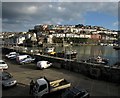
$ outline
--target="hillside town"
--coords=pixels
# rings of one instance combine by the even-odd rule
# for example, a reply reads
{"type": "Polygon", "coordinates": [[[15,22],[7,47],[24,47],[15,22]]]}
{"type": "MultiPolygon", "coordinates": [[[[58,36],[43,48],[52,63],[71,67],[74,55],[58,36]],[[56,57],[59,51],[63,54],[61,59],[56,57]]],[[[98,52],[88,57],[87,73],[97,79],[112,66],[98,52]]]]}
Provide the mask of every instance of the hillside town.
{"type": "Polygon", "coordinates": [[[63,43],[63,39],[68,43],[80,45],[81,44],[86,44],[103,45],[114,45],[118,44],[118,41],[119,35],[118,31],[106,29],[106,28],[98,26],[94,26],[88,25],[84,26],[83,24],[73,25],[53,25],[42,24],[38,25],[35,25],[33,29],[30,29],[26,32],[2,32],[0,35],[1,40],[2,38],[2,44],[6,45],[4,46],[11,45],[28,46],[34,46],[32,45],[40,46],[44,44],[45,43],[51,44],[58,43],[63,43]]]}

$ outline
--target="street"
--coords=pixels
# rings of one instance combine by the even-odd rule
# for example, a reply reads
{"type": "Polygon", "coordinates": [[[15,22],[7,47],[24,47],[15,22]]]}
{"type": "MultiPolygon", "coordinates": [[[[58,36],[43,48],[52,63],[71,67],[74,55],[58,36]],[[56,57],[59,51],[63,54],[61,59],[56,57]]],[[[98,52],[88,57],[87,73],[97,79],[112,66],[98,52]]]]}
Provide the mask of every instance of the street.
{"type": "MultiPolygon", "coordinates": [[[[3,60],[5,60],[9,67],[7,71],[10,72],[17,81],[18,82],[17,86],[6,89],[3,89],[2,94],[2,96],[30,96],[29,93],[29,84],[31,79],[34,79],[39,78],[44,76],[50,81],[59,79],[64,78],[68,81],[71,82],[73,88],[75,86],[80,86],[82,88],[87,89],[90,94],[90,96],[120,96],[120,85],[113,83],[92,79],[81,74],[77,73],[62,69],[51,68],[40,70],[36,69],[36,64],[33,63],[24,65],[20,65],[15,62],[15,61],[7,59],[6,59],[3,54],[3,60]]],[[[55,96],[55,98],[58,98],[58,96],[55,96]]],[[[53,96],[52,98],[54,98],[53,96]]]]}

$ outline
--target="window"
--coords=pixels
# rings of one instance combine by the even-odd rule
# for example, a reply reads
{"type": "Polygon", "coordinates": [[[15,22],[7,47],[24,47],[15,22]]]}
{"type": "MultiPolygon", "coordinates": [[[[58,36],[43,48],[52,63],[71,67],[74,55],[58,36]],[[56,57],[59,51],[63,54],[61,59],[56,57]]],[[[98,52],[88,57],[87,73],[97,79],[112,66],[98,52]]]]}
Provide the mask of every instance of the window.
{"type": "Polygon", "coordinates": [[[28,58],[24,58],[20,61],[23,61],[27,59],[28,58]]]}
{"type": "Polygon", "coordinates": [[[0,64],[5,64],[5,62],[0,62],[0,64]]]}
{"type": "Polygon", "coordinates": [[[50,64],[50,62],[47,62],[47,64],[50,64]]]}
{"type": "Polygon", "coordinates": [[[47,85],[45,84],[41,85],[39,88],[39,92],[40,92],[46,88],[47,88],[47,85]]]}
{"type": "Polygon", "coordinates": [[[79,98],[84,96],[85,94],[85,92],[83,91],[79,93],[77,97],[76,95],[76,98],[79,98]]]}
{"type": "Polygon", "coordinates": [[[30,56],[27,56],[27,58],[30,58],[30,56]]]}

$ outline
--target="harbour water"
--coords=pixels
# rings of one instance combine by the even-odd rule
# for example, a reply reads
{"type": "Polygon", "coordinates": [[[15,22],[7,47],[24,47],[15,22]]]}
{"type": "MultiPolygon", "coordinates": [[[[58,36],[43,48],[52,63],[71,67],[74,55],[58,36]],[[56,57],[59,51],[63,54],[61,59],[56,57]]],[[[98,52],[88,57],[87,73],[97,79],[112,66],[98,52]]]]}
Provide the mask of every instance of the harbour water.
{"type": "MultiPolygon", "coordinates": [[[[114,64],[120,60],[120,50],[116,50],[112,48],[114,47],[110,46],[98,46],[84,45],[86,46],[82,45],[84,46],[76,46],[66,47],[66,50],[73,50],[77,51],[77,61],[79,61],[83,59],[87,59],[91,57],[97,57],[98,55],[104,58],[110,59],[109,60],[109,65],[113,65],[114,64]]],[[[56,49],[56,51],[59,51],[64,50],[63,47],[61,47],[57,46],[56,49]]]]}

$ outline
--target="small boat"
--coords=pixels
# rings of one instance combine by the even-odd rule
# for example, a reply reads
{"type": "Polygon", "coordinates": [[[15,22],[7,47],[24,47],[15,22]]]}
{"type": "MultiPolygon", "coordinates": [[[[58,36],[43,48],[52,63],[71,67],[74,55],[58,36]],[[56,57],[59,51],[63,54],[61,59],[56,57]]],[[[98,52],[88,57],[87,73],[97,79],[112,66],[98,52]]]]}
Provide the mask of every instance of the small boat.
{"type": "Polygon", "coordinates": [[[69,59],[76,59],[77,58],[76,55],[77,57],[77,52],[75,51],[64,51],[66,52],[63,51],[61,52],[57,52],[56,55],[57,57],[69,59]]]}
{"type": "Polygon", "coordinates": [[[54,52],[55,51],[55,47],[46,47],[44,50],[45,55],[46,54],[50,54],[54,52]]]}
{"type": "Polygon", "coordinates": [[[97,57],[90,58],[87,60],[81,60],[84,62],[97,64],[102,64],[107,65],[109,60],[101,57],[99,56],[97,57]]]}
{"type": "Polygon", "coordinates": [[[46,54],[52,56],[63,58],[70,59],[76,59],[77,53],[78,52],[71,50],[73,51],[65,51],[55,52],[55,48],[53,47],[46,47],[44,50],[44,54],[46,54]]]}
{"type": "Polygon", "coordinates": [[[120,62],[118,62],[120,61],[116,62],[113,66],[118,68],[119,67],[120,69],[120,62]]]}
{"type": "Polygon", "coordinates": [[[113,49],[118,50],[120,50],[120,46],[114,46],[113,49]]]}

